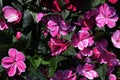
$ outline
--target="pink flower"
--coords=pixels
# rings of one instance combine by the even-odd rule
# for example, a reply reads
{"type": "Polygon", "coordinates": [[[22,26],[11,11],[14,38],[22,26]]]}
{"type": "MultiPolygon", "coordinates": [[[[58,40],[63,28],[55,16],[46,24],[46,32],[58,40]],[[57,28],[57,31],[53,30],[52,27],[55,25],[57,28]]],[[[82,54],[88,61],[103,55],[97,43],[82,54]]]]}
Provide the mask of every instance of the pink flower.
{"type": "Polygon", "coordinates": [[[3,13],[4,11],[4,16],[6,20],[7,18],[7,22],[13,22],[17,23],[21,20],[22,16],[22,13],[21,12],[17,10],[12,7],[8,6],[6,6],[2,8],[3,13]]]}
{"type": "Polygon", "coordinates": [[[93,79],[97,77],[98,77],[98,75],[96,71],[94,69],[95,66],[91,64],[86,63],[83,67],[81,64],[77,66],[76,71],[77,72],[81,75],[89,79],[93,79]]]}
{"type": "Polygon", "coordinates": [[[21,38],[22,34],[19,30],[16,34],[16,39],[19,40],[21,38]]]}
{"type": "Polygon", "coordinates": [[[119,0],[108,0],[110,3],[114,4],[119,0]]]}
{"type": "Polygon", "coordinates": [[[74,24],[81,26],[81,29],[84,30],[91,30],[92,29],[94,24],[95,24],[95,17],[97,16],[98,12],[99,11],[95,9],[95,10],[88,11],[84,14],[82,18],[78,18],[78,22],[74,24]]]}
{"type": "Polygon", "coordinates": [[[116,13],[115,9],[107,4],[105,2],[104,4],[100,6],[99,11],[99,13],[96,18],[97,26],[100,28],[102,28],[106,25],[104,24],[108,25],[109,28],[111,28],[115,27],[117,21],[119,17],[118,16],[116,13]]]}
{"type": "Polygon", "coordinates": [[[69,44],[69,42],[67,42],[67,41],[63,39],[51,38],[49,42],[48,43],[49,46],[52,52],[51,55],[54,56],[58,55],[62,52],[66,50],[69,44]]]}
{"type": "Polygon", "coordinates": [[[6,20],[0,19],[0,30],[8,29],[8,27],[5,21],[6,20]]]}
{"type": "Polygon", "coordinates": [[[72,37],[72,41],[71,39],[72,43],[72,44],[74,47],[78,47],[79,50],[83,50],[85,48],[89,46],[92,46],[94,42],[93,39],[93,38],[88,31],[84,30],[80,30],[77,34],[75,33],[72,37]]]}
{"type": "Polygon", "coordinates": [[[113,44],[116,48],[120,48],[120,30],[116,30],[113,34],[111,38],[113,44]]]}
{"type": "Polygon", "coordinates": [[[71,70],[67,70],[61,71],[63,70],[58,70],[55,74],[53,80],[76,80],[76,75],[74,74],[73,73],[71,70]]]}
{"type": "Polygon", "coordinates": [[[49,20],[47,24],[47,27],[50,31],[50,33],[52,36],[53,37],[64,35],[66,35],[70,32],[71,28],[72,27],[65,23],[65,22],[61,16],[59,15],[52,15],[49,20]]]}
{"type": "Polygon", "coordinates": [[[13,76],[16,74],[20,75],[22,72],[25,72],[26,66],[24,62],[25,61],[25,57],[22,52],[15,50],[17,49],[11,48],[10,48],[8,52],[9,57],[4,57],[2,60],[2,61],[1,65],[7,70],[8,74],[8,76],[12,77],[13,76]]]}
{"type": "Polygon", "coordinates": [[[93,55],[93,51],[89,48],[84,48],[83,50],[79,51],[78,55],[79,54],[82,54],[84,56],[89,57],[93,55]]]}
{"type": "Polygon", "coordinates": [[[40,20],[41,22],[41,20],[44,16],[45,15],[41,12],[37,14],[36,18],[37,24],[40,20]]]}
{"type": "Polygon", "coordinates": [[[116,76],[114,74],[110,74],[109,76],[109,80],[117,80],[116,76]]]}
{"type": "Polygon", "coordinates": [[[95,43],[95,47],[93,48],[94,56],[94,57],[98,59],[101,64],[103,63],[107,64],[106,63],[109,65],[115,65],[117,63],[112,63],[110,62],[115,62],[116,60],[116,55],[113,53],[107,50],[108,42],[106,39],[101,39],[103,40],[98,41],[95,43]],[[109,64],[109,63],[110,63],[111,64],[109,64]]]}

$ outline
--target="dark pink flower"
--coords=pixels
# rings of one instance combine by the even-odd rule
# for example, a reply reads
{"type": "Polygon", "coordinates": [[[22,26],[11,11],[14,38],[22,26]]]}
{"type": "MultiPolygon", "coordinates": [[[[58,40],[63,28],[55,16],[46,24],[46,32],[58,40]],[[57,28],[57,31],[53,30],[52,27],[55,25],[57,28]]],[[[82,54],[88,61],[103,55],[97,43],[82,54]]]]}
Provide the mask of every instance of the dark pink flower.
{"type": "Polygon", "coordinates": [[[6,6],[2,8],[3,13],[4,11],[4,16],[6,20],[7,18],[7,22],[13,22],[17,23],[21,20],[22,16],[22,13],[19,11],[10,6],[6,6]]]}
{"type": "Polygon", "coordinates": [[[22,34],[19,30],[16,34],[16,39],[20,40],[19,39],[21,38],[22,34]]]}
{"type": "Polygon", "coordinates": [[[97,16],[98,12],[98,10],[94,9],[96,10],[91,10],[86,12],[81,18],[78,18],[78,22],[74,24],[81,26],[81,29],[84,30],[91,30],[92,29],[94,24],[95,24],[95,17],[97,16]]]}
{"type": "Polygon", "coordinates": [[[81,75],[89,79],[93,79],[99,76],[98,75],[98,74],[94,69],[95,66],[91,64],[86,63],[83,67],[81,64],[77,66],[76,71],[77,72],[81,75]]]}
{"type": "Polygon", "coordinates": [[[113,44],[116,48],[120,48],[120,30],[116,30],[113,34],[111,38],[113,44]]]}
{"type": "Polygon", "coordinates": [[[116,55],[113,53],[107,50],[108,42],[106,39],[101,39],[103,40],[98,41],[95,43],[95,47],[93,48],[94,56],[94,57],[98,59],[100,63],[106,63],[109,65],[113,65],[116,63],[113,63],[109,64],[111,62],[116,62],[113,60],[116,60],[116,55]]]}
{"type": "Polygon", "coordinates": [[[54,37],[63,35],[67,35],[70,31],[71,30],[71,26],[66,23],[65,22],[61,16],[59,15],[52,15],[49,20],[47,24],[47,28],[50,30],[50,34],[54,37]]]}
{"type": "Polygon", "coordinates": [[[76,33],[72,36],[72,40],[70,41],[72,41],[72,45],[75,47],[78,47],[79,50],[83,50],[85,48],[89,46],[92,46],[94,42],[93,40],[93,36],[91,36],[89,32],[85,30],[80,30],[76,35],[76,33]]]}
{"type": "Polygon", "coordinates": [[[119,0],[108,0],[110,3],[114,4],[119,0]]]}
{"type": "Polygon", "coordinates": [[[76,75],[74,74],[73,73],[71,70],[67,70],[61,71],[63,70],[58,70],[55,74],[53,80],[76,80],[76,75]]]}
{"type": "Polygon", "coordinates": [[[8,27],[5,21],[6,20],[0,19],[0,30],[8,29],[8,27]]]}
{"type": "Polygon", "coordinates": [[[49,9],[50,9],[54,12],[60,12],[61,10],[61,8],[58,2],[58,0],[41,0],[41,4],[49,9]]]}
{"type": "Polygon", "coordinates": [[[40,20],[41,22],[41,20],[44,16],[45,14],[41,12],[39,12],[36,17],[37,24],[40,20]]]}
{"type": "Polygon", "coordinates": [[[15,50],[17,49],[11,48],[10,48],[8,52],[9,57],[4,57],[2,60],[1,66],[2,65],[6,70],[7,68],[8,76],[10,76],[11,77],[15,75],[16,74],[20,75],[22,72],[25,72],[26,66],[25,62],[24,64],[25,58],[25,57],[22,52],[15,50]]]}
{"type": "Polygon", "coordinates": [[[69,44],[69,42],[63,39],[51,38],[49,42],[48,43],[49,46],[52,52],[51,55],[54,56],[58,55],[62,52],[66,50],[69,44]]]}
{"type": "Polygon", "coordinates": [[[107,4],[105,2],[104,4],[100,6],[99,11],[99,13],[96,18],[97,26],[100,28],[102,28],[106,25],[104,24],[108,25],[109,28],[111,28],[115,27],[116,23],[117,22],[119,17],[118,16],[116,13],[115,9],[107,4]]]}
{"type": "Polygon", "coordinates": [[[89,48],[84,48],[83,50],[79,51],[78,55],[79,54],[83,54],[81,55],[84,56],[89,57],[93,55],[93,51],[89,48]]]}

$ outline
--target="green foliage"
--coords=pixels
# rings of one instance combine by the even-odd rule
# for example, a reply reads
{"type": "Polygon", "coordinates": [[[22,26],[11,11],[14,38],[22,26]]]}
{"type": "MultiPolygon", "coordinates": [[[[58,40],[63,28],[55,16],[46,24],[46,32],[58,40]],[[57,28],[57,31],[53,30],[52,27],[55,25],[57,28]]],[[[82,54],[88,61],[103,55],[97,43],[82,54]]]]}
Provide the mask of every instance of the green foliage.
{"type": "Polygon", "coordinates": [[[49,74],[50,77],[53,77],[56,70],[59,62],[65,60],[66,58],[62,56],[55,56],[57,57],[52,57],[50,61],[48,74],[49,74]]]}
{"type": "Polygon", "coordinates": [[[107,65],[105,64],[104,64],[100,65],[100,66],[97,70],[98,74],[101,79],[102,80],[106,80],[107,67],[107,65]]]}

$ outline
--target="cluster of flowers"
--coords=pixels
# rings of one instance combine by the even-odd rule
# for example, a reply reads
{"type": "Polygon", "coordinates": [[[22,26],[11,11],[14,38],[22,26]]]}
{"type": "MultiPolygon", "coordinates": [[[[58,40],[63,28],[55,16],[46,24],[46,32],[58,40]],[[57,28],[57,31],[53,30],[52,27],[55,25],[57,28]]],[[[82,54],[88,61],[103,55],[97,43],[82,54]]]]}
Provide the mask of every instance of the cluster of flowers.
{"type": "MultiPolygon", "coordinates": [[[[65,71],[59,70],[57,71],[54,76],[51,80],[75,80],[77,79],[77,75],[79,75],[83,76],[80,80],[94,79],[95,78],[99,77],[98,73],[96,70],[96,64],[94,63],[95,61],[99,63],[100,64],[107,64],[108,69],[107,72],[108,77],[109,75],[109,80],[116,80],[116,76],[111,72],[113,72],[115,67],[118,66],[120,66],[120,62],[117,58],[115,54],[107,49],[108,45],[109,47],[108,41],[104,38],[98,41],[95,41],[94,38],[94,33],[92,32],[94,29],[93,25],[97,25],[98,28],[103,28],[107,25],[110,29],[114,28],[116,25],[117,20],[118,22],[119,17],[116,12],[116,11],[113,7],[106,3],[102,4],[99,6],[101,7],[88,11],[81,16],[83,17],[78,18],[78,21],[73,23],[75,24],[73,25],[71,25],[65,21],[61,15],[57,14],[52,14],[49,16],[45,13],[40,12],[36,17],[36,21],[37,23],[41,22],[45,24],[47,29],[48,30],[43,31],[44,36],[48,36],[49,33],[51,37],[49,41],[48,40],[48,44],[51,50],[51,56],[57,56],[61,55],[63,51],[67,50],[67,48],[71,45],[76,49],[78,49],[79,50],[77,54],[76,53],[76,58],[83,60],[84,64],[80,64],[76,67],[76,71],[75,73],[71,70],[63,70],[65,71]],[[70,41],[69,41],[62,38],[62,36],[65,36],[71,32],[74,31],[76,32],[72,35],[72,37],[70,41]]],[[[26,66],[25,62],[24,64],[25,58],[25,57],[22,52],[18,51],[14,48],[10,48],[8,52],[9,57],[4,57],[1,64],[7,71],[8,72],[8,76],[13,76],[16,74],[20,75],[23,72],[25,72],[26,66]]],[[[6,19],[8,23],[12,23],[16,24],[20,22],[22,17],[22,13],[18,10],[10,6],[6,6],[2,8],[2,9],[4,16],[5,19],[1,19],[0,20],[0,30],[4,30],[9,28],[9,27],[6,23],[5,18],[6,19]]],[[[120,49],[120,30],[116,30],[116,31],[112,33],[111,37],[111,41],[116,48],[120,49]]],[[[69,5],[70,0],[65,0],[65,2],[67,6],[68,9],[72,11],[76,11],[77,9],[78,8],[71,4],[69,5]]],[[[59,5],[57,0],[53,0],[55,1],[53,3],[55,7],[52,8],[54,12],[57,11],[61,11],[61,9],[59,5]]],[[[22,34],[21,32],[17,32],[16,35],[16,39],[20,39],[22,34]]],[[[108,0],[113,4],[117,2],[117,0],[108,0]]],[[[50,7],[48,6],[47,6],[45,7],[50,7]]]]}

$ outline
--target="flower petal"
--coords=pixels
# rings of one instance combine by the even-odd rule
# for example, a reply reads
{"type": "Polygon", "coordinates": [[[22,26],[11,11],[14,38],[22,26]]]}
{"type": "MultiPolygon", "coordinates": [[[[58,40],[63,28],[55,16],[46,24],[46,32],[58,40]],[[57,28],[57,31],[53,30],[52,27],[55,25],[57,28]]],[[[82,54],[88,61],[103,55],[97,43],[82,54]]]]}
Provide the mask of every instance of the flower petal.
{"type": "Polygon", "coordinates": [[[25,57],[22,52],[18,52],[16,56],[16,60],[21,61],[25,61],[25,57]]]}
{"type": "Polygon", "coordinates": [[[17,50],[14,48],[10,48],[8,52],[9,56],[15,59],[16,58],[17,50]]]}
{"type": "Polygon", "coordinates": [[[2,61],[1,65],[5,68],[9,68],[14,62],[13,58],[9,57],[4,57],[2,60],[2,61]]]}
{"type": "Polygon", "coordinates": [[[15,75],[16,73],[17,65],[13,65],[9,68],[8,72],[8,76],[11,77],[15,75]]]}
{"type": "Polygon", "coordinates": [[[26,64],[22,61],[18,61],[17,64],[18,69],[20,73],[23,72],[25,72],[26,66],[26,64]]]}

